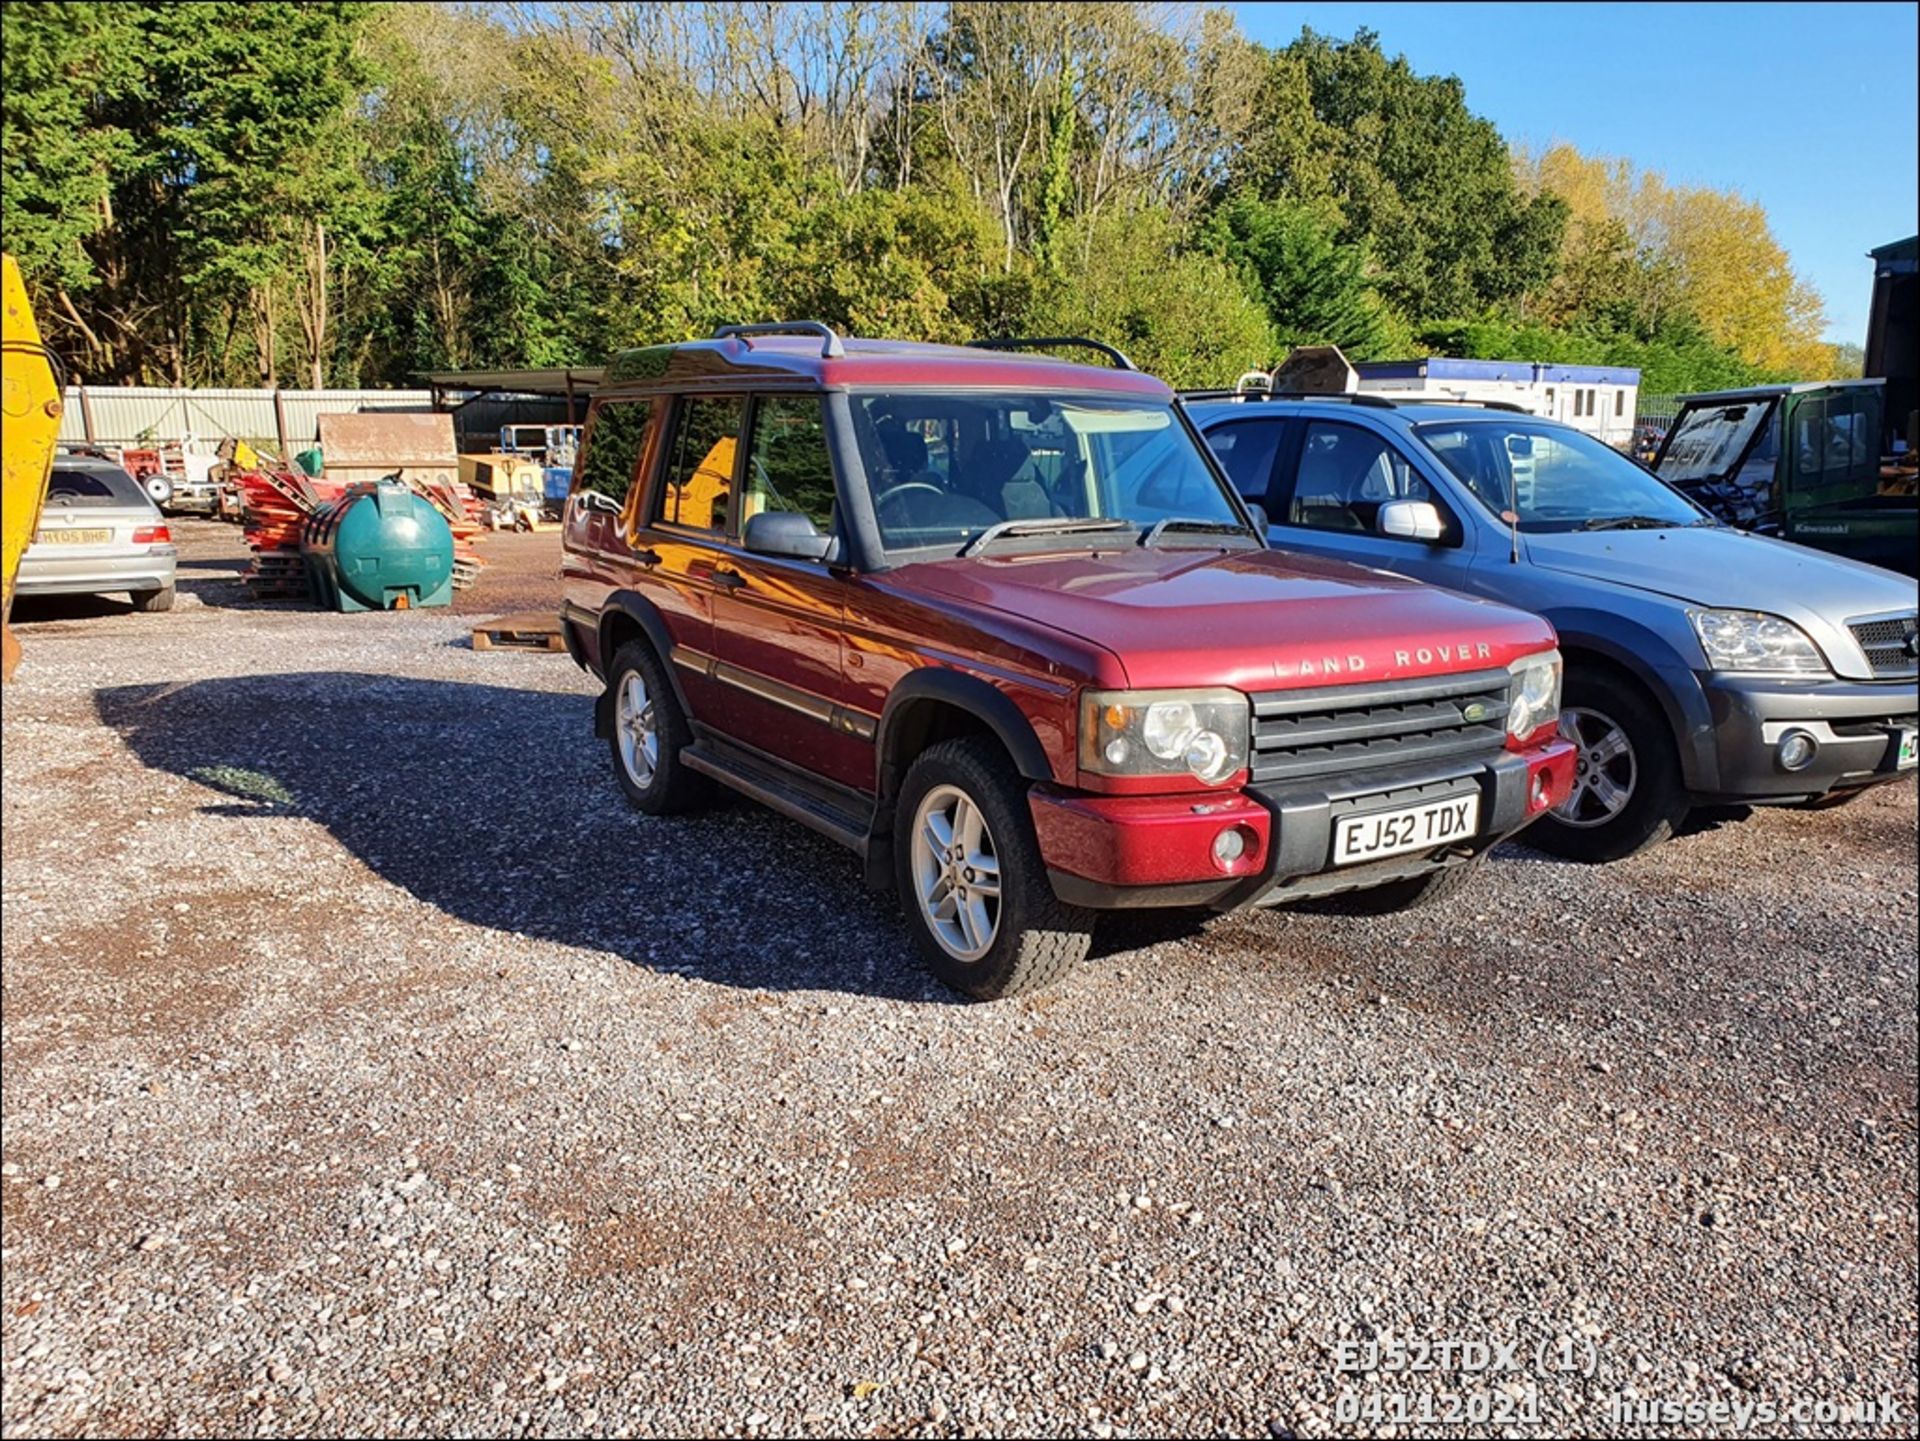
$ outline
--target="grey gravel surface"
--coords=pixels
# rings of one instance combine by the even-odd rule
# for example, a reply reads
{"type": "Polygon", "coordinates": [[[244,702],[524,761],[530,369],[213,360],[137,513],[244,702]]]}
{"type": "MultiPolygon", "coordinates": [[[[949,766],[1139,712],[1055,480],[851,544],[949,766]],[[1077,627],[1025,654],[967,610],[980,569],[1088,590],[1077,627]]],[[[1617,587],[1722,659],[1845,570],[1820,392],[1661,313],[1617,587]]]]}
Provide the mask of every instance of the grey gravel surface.
{"type": "Polygon", "coordinates": [[[647,820],[625,809],[588,725],[592,686],[564,657],[472,653],[463,617],[231,609],[238,585],[211,562],[168,616],[106,608],[20,627],[27,658],[4,716],[4,1422],[6,1434],[1302,1434],[1430,1432],[1350,1408],[1538,1403],[1542,1431],[1645,1435],[1609,1399],[1758,1402],[1897,1397],[1905,1422],[1802,1434],[1910,1434],[1916,1405],[1916,796],[1910,782],[1826,814],[1758,813],[1601,872],[1506,847],[1462,902],[1392,919],[1260,913],[1190,933],[1146,919],[1110,926],[1068,983],[1012,1004],[958,1005],[920,972],[892,900],[862,890],[851,858],[744,802],[695,819],[647,820]],[[1550,1341],[1593,1373],[1337,1373],[1342,1340],[1550,1341]]]}

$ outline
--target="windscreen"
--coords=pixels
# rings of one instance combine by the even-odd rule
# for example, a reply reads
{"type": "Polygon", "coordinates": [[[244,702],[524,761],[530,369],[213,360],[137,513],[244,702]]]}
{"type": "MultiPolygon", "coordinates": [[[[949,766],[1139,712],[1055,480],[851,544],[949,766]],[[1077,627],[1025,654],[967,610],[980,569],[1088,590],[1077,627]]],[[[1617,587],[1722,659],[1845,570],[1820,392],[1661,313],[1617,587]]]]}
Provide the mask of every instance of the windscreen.
{"type": "Polygon", "coordinates": [[[1081,396],[880,392],[852,396],[854,427],[883,542],[888,549],[959,548],[990,528],[1005,521],[1117,520],[1143,533],[1162,521],[1190,521],[1233,528],[1242,526],[1231,500],[1172,407],[1164,402],[1081,396]]]}
{"type": "Polygon", "coordinates": [[[1512,510],[1522,531],[1548,532],[1632,526],[1685,526],[1706,522],[1708,517],[1683,496],[1599,440],[1576,430],[1518,419],[1423,426],[1418,431],[1431,450],[1489,512],[1502,519],[1512,510]]]}
{"type": "Polygon", "coordinates": [[[1777,402],[1768,399],[1727,404],[1712,404],[1688,410],[1677,422],[1657,465],[1660,475],[1673,483],[1718,478],[1732,470],[1757,432],[1771,414],[1777,402]]]}

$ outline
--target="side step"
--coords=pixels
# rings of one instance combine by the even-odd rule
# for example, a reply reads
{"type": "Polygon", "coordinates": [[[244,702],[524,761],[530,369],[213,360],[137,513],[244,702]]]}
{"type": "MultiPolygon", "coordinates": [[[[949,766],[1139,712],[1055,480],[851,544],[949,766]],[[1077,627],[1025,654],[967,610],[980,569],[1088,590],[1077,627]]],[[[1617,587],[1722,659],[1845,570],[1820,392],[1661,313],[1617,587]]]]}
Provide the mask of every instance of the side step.
{"type": "Polygon", "coordinates": [[[798,774],[782,764],[704,736],[681,752],[681,759],[690,768],[708,776],[842,844],[864,858],[869,834],[869,815],[861,814],[851,793],[843,798],[824,785],[798,774]]]}

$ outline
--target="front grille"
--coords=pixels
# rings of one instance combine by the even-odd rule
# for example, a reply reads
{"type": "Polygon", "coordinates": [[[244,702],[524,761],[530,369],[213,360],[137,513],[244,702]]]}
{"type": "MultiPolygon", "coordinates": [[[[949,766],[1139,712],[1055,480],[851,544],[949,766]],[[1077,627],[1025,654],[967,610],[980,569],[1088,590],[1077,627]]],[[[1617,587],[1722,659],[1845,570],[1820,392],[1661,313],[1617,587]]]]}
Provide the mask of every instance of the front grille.
{"type": "Polygon", "coordinates": [[[1510,674],[1503,669],[1419,680],[1257,693],[1253,697],[1254,713],[1252,775],[1256,783],[1326,777],[1460,759],[1498,750],[1505,744],[1510,674]]]}
{"type": "Polygon", "coordinates": [[[1914,674],[1920,667],[1920,658],[1916,657],[1914,637],[1920,625],[1913,615],[1850,623],[1849,629],[1865,653],[1875,676],[1898,676],[1914,674]]]}

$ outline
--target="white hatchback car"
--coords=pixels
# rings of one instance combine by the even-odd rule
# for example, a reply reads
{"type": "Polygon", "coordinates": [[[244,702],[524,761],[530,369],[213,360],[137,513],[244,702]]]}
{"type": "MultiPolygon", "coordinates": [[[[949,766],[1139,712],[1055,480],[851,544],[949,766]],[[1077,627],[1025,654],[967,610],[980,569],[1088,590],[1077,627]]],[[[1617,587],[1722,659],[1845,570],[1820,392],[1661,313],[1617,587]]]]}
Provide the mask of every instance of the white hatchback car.
{"type": "Polygon", "coordinates": [[[14,591],[21,596],[128,593],[137,611],[166,611],[174,604],[177,553],[167,523],[142,487],[119,466],[103,460],[64,455],[56,457],[38,528],[20,563],[14,591]]]}

